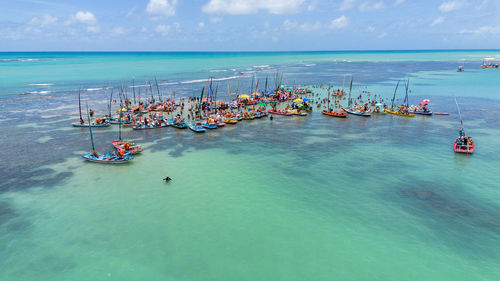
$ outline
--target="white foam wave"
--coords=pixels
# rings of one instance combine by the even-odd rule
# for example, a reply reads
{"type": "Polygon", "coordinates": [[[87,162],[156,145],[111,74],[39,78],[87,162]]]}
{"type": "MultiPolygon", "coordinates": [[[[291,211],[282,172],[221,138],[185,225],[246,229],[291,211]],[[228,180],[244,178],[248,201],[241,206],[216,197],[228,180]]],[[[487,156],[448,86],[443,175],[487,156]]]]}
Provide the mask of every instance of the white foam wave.
{"type": "Polygon", "coordinates": [[[271,66],[269,65],[257,65],[252,67],[256,68],[266,68],[271,66]]]}
{"type": "Polygon", "coordinates": [[[29,84],[29,86],[51,86],[55,84],[52,83],[32,83],[34,84],[29,84]]]}

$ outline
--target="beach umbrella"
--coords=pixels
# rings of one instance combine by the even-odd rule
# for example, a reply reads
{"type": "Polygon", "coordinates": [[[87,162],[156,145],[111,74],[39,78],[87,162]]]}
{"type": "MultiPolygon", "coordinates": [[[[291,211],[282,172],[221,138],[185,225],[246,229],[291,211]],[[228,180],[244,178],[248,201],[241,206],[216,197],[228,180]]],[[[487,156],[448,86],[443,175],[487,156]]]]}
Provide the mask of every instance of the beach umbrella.
{"type": "Polygon", "coordinates": [[[306,102],[310,100],[311,99],[305,98],[304,97],[303,101],[306,102]]]}
{"type": "Polygon", "coordinates": [[[262,106],[266,106],[266,104],[261,102],[262,103],[258,103],[255,105],[262,106]]]}
{"type": "Polygon", "coordinates": [[[250,95],[252,95],[257,96],[261,94],[259,92],[255,92],[250,95]]]}
{"type": "Polygon", "coordinates": [[[383,104],[381,103],[376,103],[375,106],[378,107],[383,106],[383,104]]]}
{"type": "Polygon", "coordinates": [[[238,98],[242,99],[246,98],[250,98],[250,96],[245,94],[243,95],[239,95],[238,98]]]}
{"type": "Polygon", "coordinates": [[[430,103],[430,100],[429,99],[425,99],[421,102],[428,103],[430,103]]]}
{"type": "Polygon", "coordinates": [[[296,98],[298,99],[293,100],[293,102],[298,103],[300,103],[304,101],[300,98],[296,98]]]}

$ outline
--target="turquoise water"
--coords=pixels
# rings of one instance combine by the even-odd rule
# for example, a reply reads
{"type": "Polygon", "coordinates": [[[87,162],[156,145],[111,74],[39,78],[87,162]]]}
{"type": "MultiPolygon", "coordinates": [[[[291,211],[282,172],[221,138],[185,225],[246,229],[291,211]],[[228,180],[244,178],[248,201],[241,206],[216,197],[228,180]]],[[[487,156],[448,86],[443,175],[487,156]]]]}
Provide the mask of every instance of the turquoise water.
{"type": "MultiPolygon", "coordinates": [[[[500,275],[500,211],[498,140],[500,131],[498,93],[500,71],[477,69],[481,61],[467,60],[465,73],[456,73],[458,59],[485,53],[484,58],[500,52],[428,52],[410,61],[412,54],[399,61],[404,54],[362,53],[363,61],[350,61],[351,52],[335,54],[337,62],[324,61],[323,54],[315,54],[306,60],[303,54],[256,54],[262,61],[247,58],[228,58],[216,53],[206,68],[190,64],[194,58],[187,56],[183,72],[176,72],[182,81],[202,79],[208,72],[220,78],[229,77],[234,73],[209,72],[214,70],[245,70],[261,63],[269,65],[239,78],[243,90],[253,75],[261,79],[279,69],[285,71],[285,80],[301,85],[334,83],[341,86],[344,73],[352,73],[362,88],[385,97],[391,97],[396,80],[410,77],[411,101],[416,102],[425,97],[430,98],[435,111],[450,112],[449,116],[417,117],[408,119],[382,115],[366,119],[351,116],[344,120],[326,117],[316,112],[307,117],[281,117],[250,121],[198,135],[170,128],[150,131],[124,130],[124,136],[144,145],[145,152],[127,166],[105,166],[85,162],[78,156],[90,149],[88,130],[68,127],[78,116],[74,89],[82,85],[102,85],[104,80],[113,85],[121,79],[130,83],[133,77],[158,75],[163,81],[168,78],[146,68],[141,74],[125,68],[102,76],[61,77],[61,83],[46,73],[34,72],[42,78],[13,77],[11,86],[2,86],[3,97],[0,101],[0,143],[5,149],[1,163],[0,228],[0,280],[497,280],[500,275]],[[455,155],[451,148],[459,123],[452,95],[458,96],[468,133],[475,138],[477,149],[473,156],[455,155]],[[16,94],[34,81],[54,83],[58,90],[51,93],[16,94]],[[160,180],[167,175],[174,179],[167,184],[160,180]]],[[[123,55],[81,54],[80,58],[70,58],[92,67],[114,69],[116,61],[128,65],[123,55]],[[96,64],[85,56],[101,56],[96,64]]],[[[117,127],[94,132],[99,151],[110,150],[109,142],[117,136],[117,127]]],[[[164,85],[165,95],[175,90],[178,96],[188,95],[203,86],[204,81],[179,85],[164,85]]],[[[104,111],[108,91],[96,90],[82,95],[98,111],[104,111]]],[[[76,74],[74,63],[56,67],[76,74]]],[[[223,89],[230,80],[219,80],[223,89]]]]}

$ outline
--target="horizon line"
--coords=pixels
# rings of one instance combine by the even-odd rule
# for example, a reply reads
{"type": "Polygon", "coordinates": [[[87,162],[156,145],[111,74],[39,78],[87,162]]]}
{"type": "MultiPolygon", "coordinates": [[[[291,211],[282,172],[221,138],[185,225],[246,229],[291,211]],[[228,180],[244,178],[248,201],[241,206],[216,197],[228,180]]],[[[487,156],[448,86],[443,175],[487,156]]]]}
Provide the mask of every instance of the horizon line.
{"type": "Polygon", "coordinates": [[[50,50],[24,51],[0,51],[0,53],[80,53],[84,52],[89,53],[295,53],[318,52],[316,53],[325,52],[400,52],[423,51],[494,51],[500,51],[500,49],[370,49],[365,50],[296,50],[266,51],[262,50],[258,51],[243,50],[233,51],[226,50],[216,51],[209,51],[197,50],[183,51],[179,50],[175,51],[158,51],[136,50],[56,50],[48,51],[50,50]]]}

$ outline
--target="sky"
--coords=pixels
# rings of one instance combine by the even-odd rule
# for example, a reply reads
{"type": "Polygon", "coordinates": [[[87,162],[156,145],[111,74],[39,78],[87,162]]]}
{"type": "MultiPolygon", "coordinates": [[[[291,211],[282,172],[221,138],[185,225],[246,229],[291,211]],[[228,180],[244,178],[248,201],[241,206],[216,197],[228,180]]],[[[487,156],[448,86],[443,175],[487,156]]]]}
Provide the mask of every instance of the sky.
{"type": "Polygon", "coordinates": [[[338,1],[320,0],[134,0],[0,0],[0,51],[298,51],[321,50],[480,49],[496,49],[500,47],[500,0],[446,0],[442,1],[414,0],[342,0],[338,1]]]}

